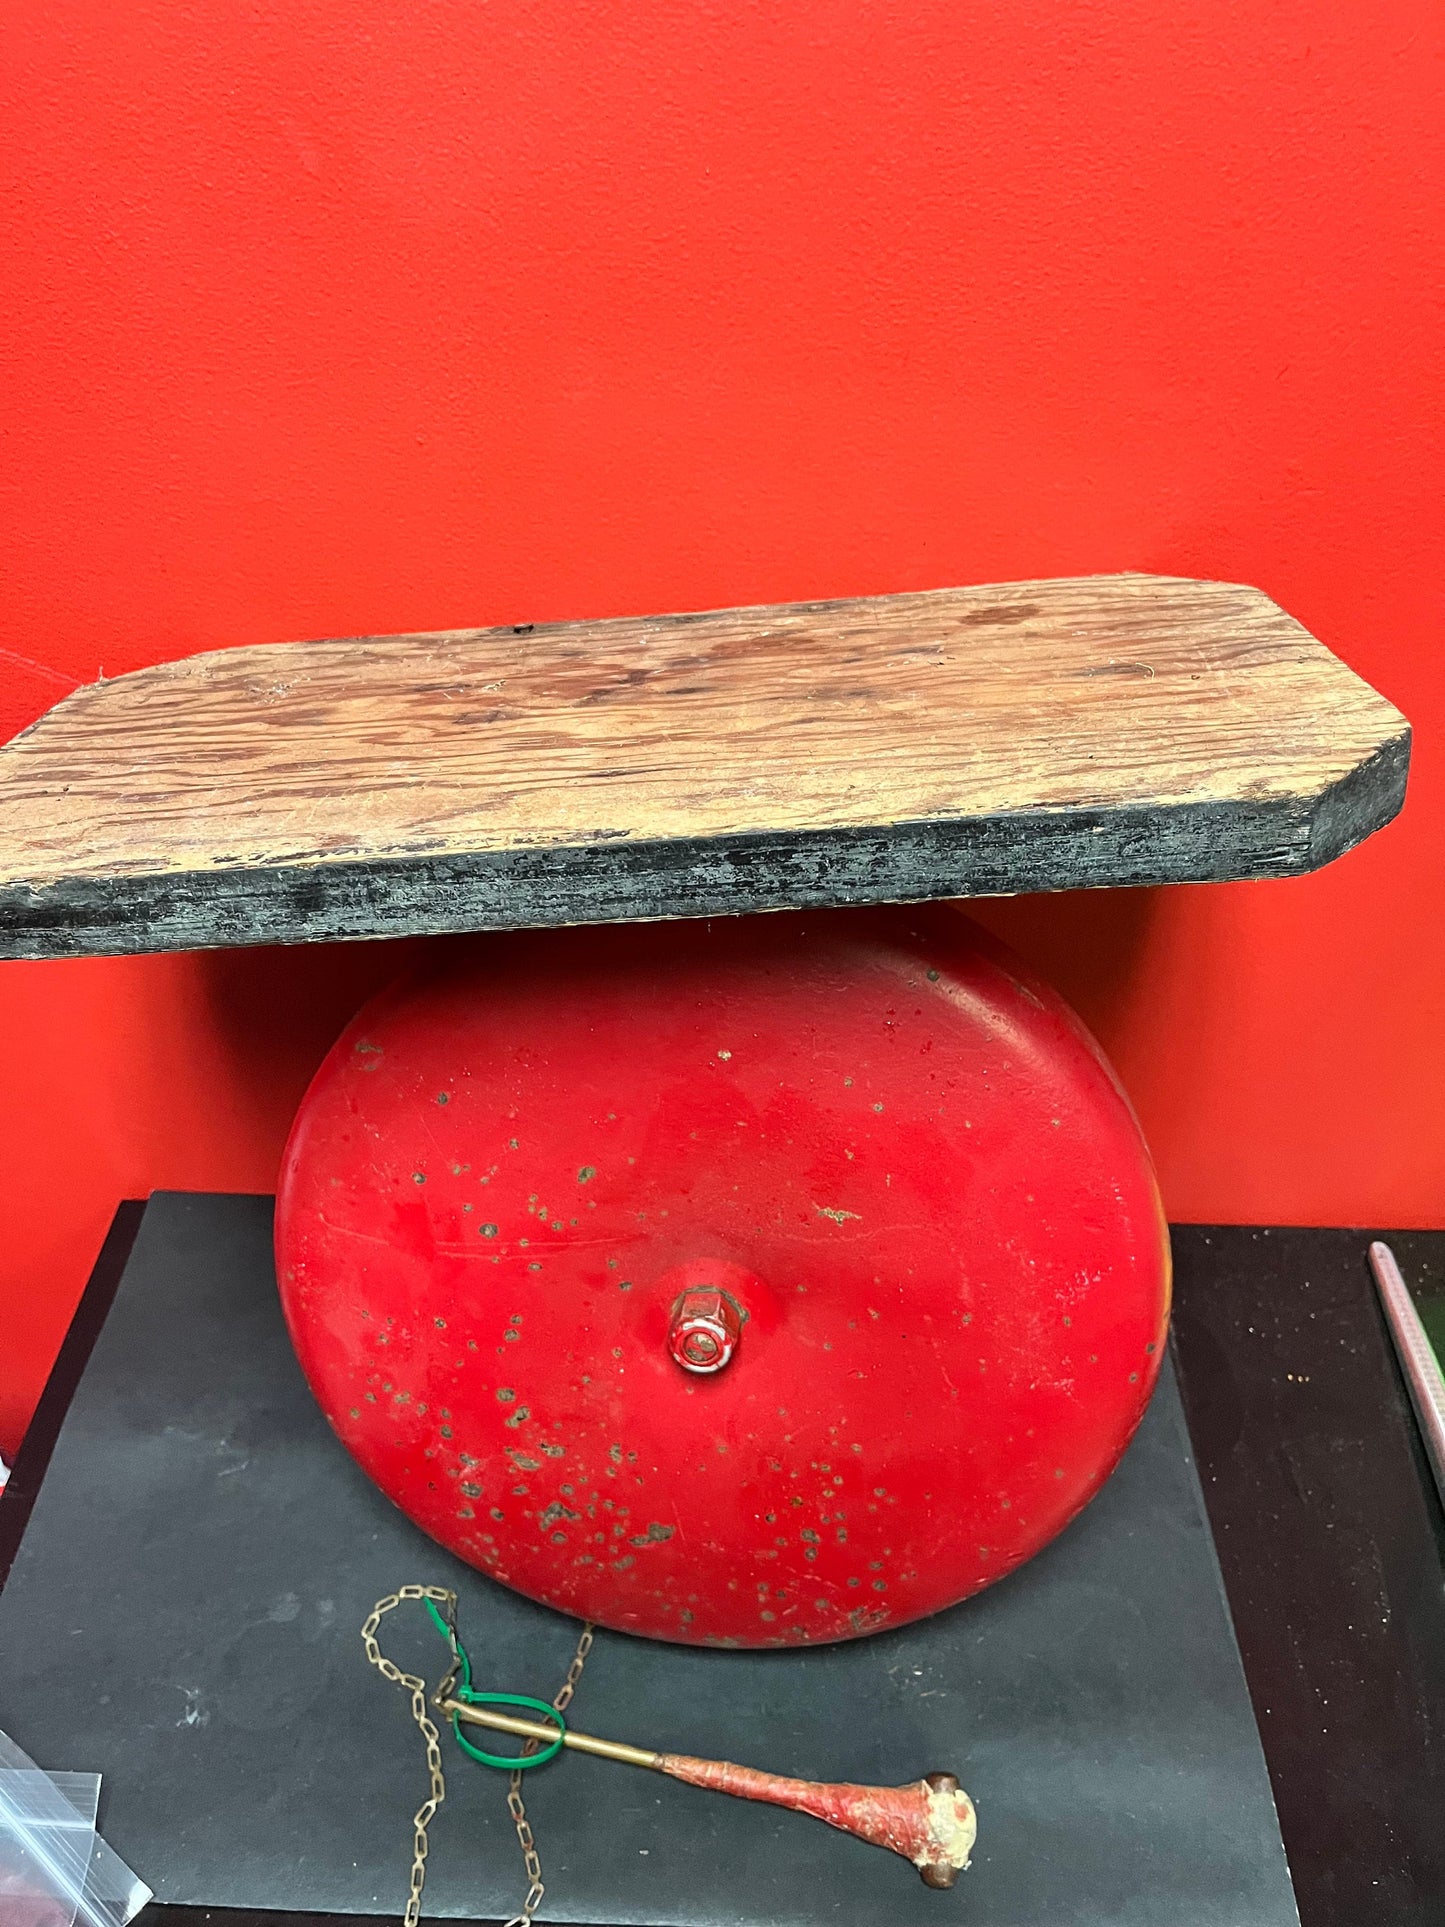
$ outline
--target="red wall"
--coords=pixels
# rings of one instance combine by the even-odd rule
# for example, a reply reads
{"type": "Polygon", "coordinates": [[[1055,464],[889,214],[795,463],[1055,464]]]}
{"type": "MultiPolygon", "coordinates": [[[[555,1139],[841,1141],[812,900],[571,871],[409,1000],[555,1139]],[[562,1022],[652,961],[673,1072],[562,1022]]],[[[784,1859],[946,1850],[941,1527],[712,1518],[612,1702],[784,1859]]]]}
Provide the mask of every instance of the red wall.
{"type": "MultiPolygon", "coordinates": [[[[1099,1030],[1140,1106],[1177,1217],[1445,1223],[1445,975],[1441,939],[1441,449],[1442,15],[1435,1],[913,0],[909,2],[705,0],[193,0],[10,0],[0,23],[0,140],[11,368],[4,393],[0,729],[19,729],[76,682],[204,648],[321,635],[730,604],[1130,567],[1262,584],[1413,718],[1418,750],[1405,819],[1319,877],[1277,884],[997,905],[988,915],[1047,968],[1099,1030]]],[[[384,946],[350,950],[0,966],[5,1235],[0,1241],[0,1443],[14,1445],[116,1197],[158,1186],[269,1187],[288,1112],[349,1006],[393,967],[384,946]]]]}

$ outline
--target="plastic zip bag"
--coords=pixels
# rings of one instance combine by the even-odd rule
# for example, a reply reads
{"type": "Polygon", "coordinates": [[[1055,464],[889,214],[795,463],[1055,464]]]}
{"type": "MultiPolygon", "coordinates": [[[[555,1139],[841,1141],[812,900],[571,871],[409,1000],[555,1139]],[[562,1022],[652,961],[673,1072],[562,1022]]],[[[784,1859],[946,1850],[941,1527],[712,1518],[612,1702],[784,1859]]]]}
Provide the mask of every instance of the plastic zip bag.
{"type": "Polygon", "coordinates": [[[47,1775],[7,1736],[0,1731],[0,1927],[124,1927],[152,1896],[151,1891],[104,1842],[95,1827],[100,1778],[90,1774],[47,1775]]]}
{"type": "Polygon", "coordinates": [[[30,1822],[31,1835],[10,1831],[10,1817],[34,1814],[37,1793],[44,1794],[34,1783],[48,1777],[74,1811],[74,1819],[63,1823],[67,1836],[74,1830],[73,1854],[69,1838],[59,1850],[63,1861],[77,1860],[80,1851],[91,1852],[97,1817],[100,1780],[99,1774],[61,1773],[46,1776],[38,1770],[0,1767],[0,1927],[21,1927],[22,1923],[61,1921],[75,1912],[75,1905],[61,1902],[53,1890],[56,1883],[47,1871],[56,1854],[55,1827],[48,1821],[30,1822]]]}

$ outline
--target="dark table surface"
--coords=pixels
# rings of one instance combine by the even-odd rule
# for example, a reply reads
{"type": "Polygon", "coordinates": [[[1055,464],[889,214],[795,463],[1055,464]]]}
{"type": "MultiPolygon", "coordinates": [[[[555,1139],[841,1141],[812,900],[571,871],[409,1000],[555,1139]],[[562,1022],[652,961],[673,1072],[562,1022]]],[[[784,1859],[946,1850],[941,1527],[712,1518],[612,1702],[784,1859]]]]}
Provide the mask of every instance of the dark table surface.
{"type": "MultiPolygon", "coordinates": [[[[1432,1277],[1445,1289],[1445,1233],[1189,1226],[1174,1229],[1177,1291],[1172,1344],[1206,1500],[1305,1927],[1440,1927],[1445,1921],[1445,1525],[1365,1264],[1371,1237],[1390,1241],[1408,1278],[1432,1277]]],[[[122,1205],[21,1450],[0,1514],[0,1583],[9,1569],[70,1401],[117,1288],[144,1206],[122,1205]]],[[[169,1927],[275,1927],[332,1917],[156,1906],[141,1917],[169,1927]]]]}
{"type": "Polygon", "coordinates": [[[1445,1284],[1445,1234],[1378,1230],[1182,1227],[1175,1229],[1176,1289],[1173,1342],[1207,1505],[1266,1756],[1304,1927],[1436,1927],[1445,1922],[1445,1522],[1366,1263],[1368,1243],[1377,1236],[1389,1242],[1407,1278],[1445,1284]]]}

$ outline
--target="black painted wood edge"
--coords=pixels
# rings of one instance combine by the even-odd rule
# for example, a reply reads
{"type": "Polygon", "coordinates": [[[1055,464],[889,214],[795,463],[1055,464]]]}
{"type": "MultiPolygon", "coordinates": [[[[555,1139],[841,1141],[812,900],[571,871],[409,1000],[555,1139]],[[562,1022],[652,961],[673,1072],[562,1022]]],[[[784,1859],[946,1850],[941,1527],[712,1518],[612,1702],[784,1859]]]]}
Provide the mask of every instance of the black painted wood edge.
{"type": "Polygon", "coordinates": [[[0,958],[33,958],[147,952],[697,917],[1073,889],[1296,876],[1322,866],[1388,823],[1403,805],[1411,748],[1407,730],[1315,798],[1099,810],[1048,810],[809,832],[758,832],[728,838],[635,842],[624,840],[441,855],[418,852],[378,861],[337,861],[60,881],[0,888],[0,958]]]}
{"type": "Polygon", "coordinates": [[[119,1204],[20,1446],[0,1504],[0,1588],[9,1575],[77,1385],[107,1317],[134,1244],[146,1206],[143,1200],[125,1200],[119,1204]]]}
{"type": "Polygon", "coordinates": [[[1405,803],[1413,735],[1407,727],[1401,735],[1386,743],[1321,794],[1312,811],[1309,870],[1323,867],[1393,820],[1405,803]]]}

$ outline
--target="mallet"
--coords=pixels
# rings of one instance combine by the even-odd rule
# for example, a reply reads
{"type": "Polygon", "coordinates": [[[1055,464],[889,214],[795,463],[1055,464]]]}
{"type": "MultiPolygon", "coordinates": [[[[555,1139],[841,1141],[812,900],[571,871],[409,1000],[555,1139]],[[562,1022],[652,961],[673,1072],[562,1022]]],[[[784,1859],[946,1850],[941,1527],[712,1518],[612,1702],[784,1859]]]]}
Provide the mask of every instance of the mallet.
{"type": "MultiPolygon", "coordinates": [[[[898,1854],[914,1864],[929,1887],[949,1889],[968,1863],[977,1830],[973,1805],[953,1774],[937,1772],[898,1788],[884,1788],[800,1780],[719,1761],[653,1751],[567,1729],[559,1737],[566,1748],[661,1772],[693,1785],[797,1810],[898,1854]]],[[[438,1701],[439,1710],[454,1719],[552,1746],[559,1738],[558,1727],[449,1698],[438,1701]]]]}

